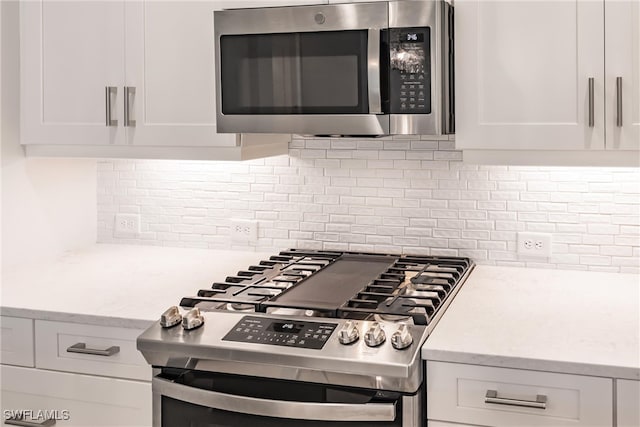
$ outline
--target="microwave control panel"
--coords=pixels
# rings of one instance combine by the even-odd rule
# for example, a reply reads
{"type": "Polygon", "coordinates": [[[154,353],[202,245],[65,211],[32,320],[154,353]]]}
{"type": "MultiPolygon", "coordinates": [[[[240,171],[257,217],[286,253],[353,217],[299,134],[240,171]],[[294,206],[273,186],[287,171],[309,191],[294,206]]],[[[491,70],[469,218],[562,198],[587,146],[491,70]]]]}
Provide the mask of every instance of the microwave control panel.
{"type": "Polygon", "coordinates": [[[389,82],[390,114],[431,114],[430,31],[430,27],[415,27],[413,28],[394,28],[389,30],[389,82]]]}

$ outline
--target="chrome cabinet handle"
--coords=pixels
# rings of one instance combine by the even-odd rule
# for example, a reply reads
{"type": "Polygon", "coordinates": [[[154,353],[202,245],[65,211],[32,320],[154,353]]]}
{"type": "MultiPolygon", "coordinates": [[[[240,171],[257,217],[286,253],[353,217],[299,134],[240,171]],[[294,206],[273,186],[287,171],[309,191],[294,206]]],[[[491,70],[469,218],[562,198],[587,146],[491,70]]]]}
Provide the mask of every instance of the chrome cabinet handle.
{"type": "Polygon", "coordinates": [[[396,417],[395,403],[369,403],[361,404],[321,403],[273,400],[234,395],[192,387],[154,376],[152,380],[152,390],[154,395],[160,395],[206,407],[220,410],[267,417],[300,419],[311,421],[394,421],[396,417]]]}
{"type": "Polygon", "coordinates": [[[511,406],[515,406],[540,409],[546,409],[547,395],[537,395],[535,401],[522,400],[518,399],[514,399],[498,397],[498,394],[496,390],[487,390],[485,397],[485,403],[505,405],[511,406]]]}
{"type": "Polygon", "coordinates": [[[136,89],[135,87],[124,86],[124,127],[136,127],[136,121],[130,118],[130,99],[132,95],[135,95],[136,89]]]}
{"type": "Polygon", "coordinates": [[[595,124],[594,99],[594,77],[590,77],[588,80],[588,126],[593,128],[595,124]]]}
{"type": "Polygon", "coordinates": [[[622,97],[622,77],[616,77],[616,127],[622,127],[623,125],[622,108],[623,110],[622,97]]]}
{"type": "Polygon", "coordinates": [[[111,86],[105,86],[105,108],[106,112],[105,123],[107,127],[113,127],[118,125],[118,119],[112,119],[112,95],[114,98],[117,94],[117,87],[111,86]]]}
{"type": "Polygon", "coordinates": [[[39,422],[35,421],[27,421],[20,417],[15,417],[6,419],[3,424],[10,425],[26,427],[45,427],[54,426],[56,423],[55,419],[47,419],[43,421],[39,422]]]}
{"type": "Polygon", "coordinates": [[[65,350],[70,353],[76,353],[93,355],[104,356],[108,356],[106,357],[112,356],[120,352],[120,346],[112,346],[104,350],[100,349],[94,349],[86,347],[86,343],[77,343],[69,347],[65,350]]]}

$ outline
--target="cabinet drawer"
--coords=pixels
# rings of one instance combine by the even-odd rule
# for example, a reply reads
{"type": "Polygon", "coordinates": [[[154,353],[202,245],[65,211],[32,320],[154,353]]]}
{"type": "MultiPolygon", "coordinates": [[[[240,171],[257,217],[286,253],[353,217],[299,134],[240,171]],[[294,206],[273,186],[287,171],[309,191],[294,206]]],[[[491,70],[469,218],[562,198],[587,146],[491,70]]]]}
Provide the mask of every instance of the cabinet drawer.
{"type": "Polygon", "coordinates": [[[34,341],[33,320],[29,319],[3,316],[0,319],[0,325],[1,329],[0,334],[1,339],[0,350],[0,363],[5,364],[34,367],[34,341]]]}
{"type": "Polygon", "coordinates": [[[41,368],[115,377],[127,378],[150,381],[151,377],[151,369],[136,348],[136,337],[141,334],[143,330],[124,328],[99,326],[36,320],[35,325],[36,347],[36,367],[41,368]]]}
{"type": "Polygon", "coordinates": [[[110,378],[9,366],[2,366],[0,373],[2,377],[1,405],[3,421],[22,412],[27,421],[34,421],[34,426],[48,418],[57,419],[56,426],[64,427],[71,426],[138,427],[151,425],[152,403],[151,383],[145,382],[110,378]]]}
{"type": "Polygon", "coordinates": [[[639,405],[640,399],[640,381],[618,379],[617,381],[617,427],[635,427],[640,426],[640,409],[639,405]]]}
{"type": "Polygon", "coordinates": [[[564,426],[611,426],[613,417],[612,396],[613,383],[611,379],[563,374],[439,362],[427,362],[427,410],[429,419],[462,423],[509,427],[518,425],[559,427],[564,426]]]}

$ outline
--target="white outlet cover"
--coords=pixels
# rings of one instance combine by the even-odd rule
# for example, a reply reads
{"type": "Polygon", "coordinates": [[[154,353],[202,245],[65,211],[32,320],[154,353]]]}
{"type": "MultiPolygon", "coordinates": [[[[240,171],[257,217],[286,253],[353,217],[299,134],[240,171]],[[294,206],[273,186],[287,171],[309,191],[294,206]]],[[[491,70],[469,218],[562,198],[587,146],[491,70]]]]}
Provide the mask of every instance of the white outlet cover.
{"type": "Polygon", "coordinates": [[[517,232],[517,253],[523,255],[540,258],[549,258],[552,254],[552,233],[528,232],[517,232]]]}
{"type": "Polygon", "coordinates": [[[114,227],[114,237],[129,238],[134,238],[140,236],[140,225],[141,219],[139,214],[121,214],[115,214],[114,227]]]}
{"type": "Polygon", "coordinates": [[[232,219],[230,223],[230,234],[232,242],[243,243],[253,243],[257,242],[258,238],[258,221],[254,220],[250,220],[232,219]]]}

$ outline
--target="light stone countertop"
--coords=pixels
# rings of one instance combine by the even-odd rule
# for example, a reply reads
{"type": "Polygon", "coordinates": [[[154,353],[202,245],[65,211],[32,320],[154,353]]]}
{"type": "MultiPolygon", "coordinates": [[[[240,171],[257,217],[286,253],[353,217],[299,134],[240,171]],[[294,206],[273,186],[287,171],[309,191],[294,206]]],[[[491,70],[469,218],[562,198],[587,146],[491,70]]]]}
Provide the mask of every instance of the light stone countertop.
{"type": "MultiPolygon", "coordinates": [[[[421,350],[423,358],[432,360],[632,379],[640,379],[640,275],[485,266],[476,267],[421,350]]],[[[98,244],[82,250],[70,252],[51,262],[3,272],[0,305],[0,315],[69,322],[143,329],[150,325],[169,305],[177,305],[183,296],[193,295],[198,291],[275,253],[173,248],[149,246],[98,244]]]]}
{"type": "Polygon", "coordinates": [[[440,361],[630,379],[640,380],[640,275],[486,266],[477,266],[422,347],[422,359],[440,361]]]}
{"type": "Polygon", "coordinates": [[[145,328],[159,318],[160,314],[170,306],[178,304],[182,297],[195,295],[199,289],[209,288],[214,281],[223,281],[225,277],[269,257],[275,253],[176,248],[107,244],[97,244],[82,250],[69,252],[55,260],[44,264],[28,265],[9,271],[3,271],[0,305],[0,315],[118,327],[145,328]]]}

